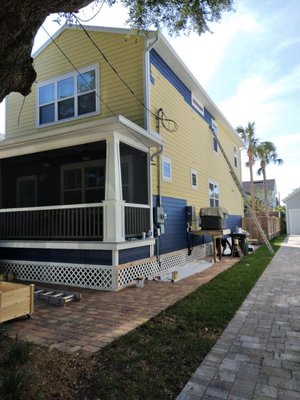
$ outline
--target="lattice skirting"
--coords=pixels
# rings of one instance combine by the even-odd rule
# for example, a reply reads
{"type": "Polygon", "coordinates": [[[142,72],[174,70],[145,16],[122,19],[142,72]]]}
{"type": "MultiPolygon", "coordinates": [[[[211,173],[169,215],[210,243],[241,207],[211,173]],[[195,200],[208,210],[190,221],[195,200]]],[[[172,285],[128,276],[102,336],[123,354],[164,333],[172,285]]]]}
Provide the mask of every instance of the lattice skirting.
{"type": "Polygon", "coordinates": [[[17,279],[28,281],[67,285],[69,286],[80,287],[103,290],[115,290],[114,280],[113,267],[109,266],[87,265],[80,264],[54,263],[27,261],[13,260],[1,260],[0,270],[4,273],[6,271],[13,272],[17,279]]]}
{"type": "Polygon", "coordinates": [[[117,276],[117,288],[120,289],[127,286],[136,280],[140,276],[142,275],[146,277],[154,276],[164,271],[164,273],[173,268],[187,263],[212,254],[211,244],[205,244],[194,247],[191,255],[188,255],[187,249],[161,255],[159,262],[154,256],[150,259],[146,259],[141,262],[133,262],[129,265],[118,267],[117,276]]]}
{"type": "Polygon", "coordinates": [[[112,291],[121,289],[131,284],[136,281],[137,277],[144,275],[145,277],[154,276],[164,271],[165,272],[173,268],[206,256],[211,253],[211,248],[210,244],[195,246],[191,255],[189,257],[187,249],[161,255],[160,260],[153,257],[149,259],[137,261],[126,265],[116,267],[99,265],[95,265],[41,262],[17,260],[1,260],[0,269],[1,272],[13,272],[17,279],[28,281],[67,285],[70,286],[112,291]]]}

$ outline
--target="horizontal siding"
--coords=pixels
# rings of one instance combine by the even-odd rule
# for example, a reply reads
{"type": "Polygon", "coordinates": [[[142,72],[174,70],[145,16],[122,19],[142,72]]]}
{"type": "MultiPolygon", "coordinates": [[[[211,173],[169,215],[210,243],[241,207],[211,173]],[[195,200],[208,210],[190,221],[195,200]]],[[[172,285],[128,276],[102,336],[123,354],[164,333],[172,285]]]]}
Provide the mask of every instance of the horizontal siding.
{"type": "MultiPolygon", "coordinates": [[[[144,127],[144,107],[140,102],[144,101],[143,51],[144,47],[144,37],[98,32],[90,32],[91,36],[114,67],[135,93],[140,101],[138,101],[116,75],[87,37],[83,31],[75,30],[65,30],[56,40],[63,51],[78,69],[94,64],[99,64],[99,85],[98,92],[103,102],[100,102],[100,115],[80,119],[80,121],[93,120],[113,115],[104,103],[108,105],[115,115],[121,114],[139,125],[144,127]]],[[[36,83],[32,88],[32,93],[26,97],[20,117],[20,124],[17,120],[22,107],[23,99],[21,95],[14,93],[8,96],[7,105],[8,114],[7,129],[7,137],[13,137],[31,134],[37,131],[36,126],[36,83]]],[[[52,43],[35,58],[34,63],[37,74],[37,83],[74,71],[72,67],[57,47],[52,43]]],[[[52,127],[38,128],[39,132],[45,130],[51,134],[51,130],[59,126],[72,126],[77,120],[56,124],[52,127]]]]}
{"type": "Polygon", "coordinates": [[[51,262],[74,263],[82,264],[101,265],[112,265],[112,252],[107,250],[77,250],[65,249],[67,250],[59,249],[39,249],[17,248],[1,248],[0,253],[0,259],[15,260],[21,260],[41,262],[51,262]]]}
{"type": "Polygon", "coordinates": [[[142,259],[145,259],[150,257],[150,247],[148,246],[143,246],[145,247],[136,248],[121,250],[119,252],[119,264],[123,264],[134,261],[142,259]]]}
{"type": "MultiPolygon", "coordinates": [[[[182,249],[187,247],[186,215],[186,200],[177,198],[163,197],[161,205],[164,209],[165,213],[167,214],[167,218],[165,222],[165,233],[161,235],[160,240],[160,252],[161,254],[170,252],[182,249]]],[[[153,199],[153,204],[156,205],[157,203],[157,198],[155,195],[153,199]]]]}
{"type": "MultiPolygon", "coordinates": [[[[154,84],[151,84],[151,108],[154,113],[162,107],[167,117],[176,121],[178,128],[177,132],[171,133],[161,126],[161,133],[165,143],[163,155],[172,160],[172,182],[161,182],[162,196],[177,198],[178,197],[186,199],[188,205],[195,206],[197,211],[202,207],[209,206],[208,184],[209,180],[216,181],[220,187],[220,205],[226,208],[231,215],[242,215],[242,202],[241,197],[229,172],[228,167],[221,153],[216,154],[213,150],[212,141],[212,134],[207,122],[196,113],[184,98],[182,93],[152,64],[151,73],[154,79],[154,84]],[[196,170],[198,175],[198,188],[192,190],[190,180],[191,169],[196,170]]],[[[239,144],[224,128],[219,121],[216,121],[218,125],[218,136],[231,162],[233,163],[233,149],[234,145],[239,149],[239,144]]],[[[152,165],[153,193],[157,195],[157,165],[152,165]]],[[[156,121],[152,118],[152,129],[155,129],[156,121]]],[[[241,180],[241,171],[239,167],[236,171],[241,180]]]]}

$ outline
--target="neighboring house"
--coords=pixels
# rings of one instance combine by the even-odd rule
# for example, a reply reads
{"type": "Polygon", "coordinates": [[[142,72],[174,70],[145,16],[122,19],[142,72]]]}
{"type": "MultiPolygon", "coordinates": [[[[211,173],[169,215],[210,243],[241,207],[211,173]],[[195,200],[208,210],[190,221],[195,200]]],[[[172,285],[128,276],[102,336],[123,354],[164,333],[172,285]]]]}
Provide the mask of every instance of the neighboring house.
{"type": "Polygon", "coordinates": [[[211,131],[214,129],[237,175],[241,181],[240,149],[243,145],[235,131],[177,55],[160,32],[136,33],[123,29],[86,27],[86,33],[79,26],[65,26],[54,36],[55,42],[49,41],[33,57],[38,79],[26,99],[15,93],[7,97],[7,138],[0,144],[1,174],[1,197],[0,224],[1,268],[15,272],[19,279],[57,283],[107,290],[117,290],[129,284],[141,275],[153,276],[171,267],[205,255],[207,239],[195,239],[192,254],[188,255],[189,242],[187,232],[186,206],[195,206],[196,220],[201,207],[222,206],[229,212],[227,227],[241,226],[242,200],[211,131]]]}
{"type": "MultiPolygon", "coordinates": [[[[269,179],[266,181],[267,187],[267,197],[269,208],[270,210],[274,210],[278,205],[279,204],[277,196],[277,191],[276,180],[274,179],[269,179]]],[[[263,180],[258,180],[254,181],[254,191],[255,197],[259,203],[264,204],[264,187],[263,180]]],[[[244,181],[243,184],[243,188],[246,193],[246,194],[250,196],[250,181],[244,181]]]]}
{"type": "Polygon", "coordinates": [[[289,234],[296,235],[300,235],[300,188],[297,188],[283,200],[286,205],[286,212],[287,232],[289,234]]]}

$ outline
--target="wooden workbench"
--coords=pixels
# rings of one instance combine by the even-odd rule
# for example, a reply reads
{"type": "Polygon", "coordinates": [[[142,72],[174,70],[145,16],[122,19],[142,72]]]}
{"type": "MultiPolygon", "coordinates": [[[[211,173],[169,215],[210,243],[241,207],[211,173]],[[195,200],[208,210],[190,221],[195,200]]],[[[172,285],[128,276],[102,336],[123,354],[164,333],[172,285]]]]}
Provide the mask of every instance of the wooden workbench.
{"type": "Polygon", "coordinates": [[[194,235],[203,236],[207,235],[212,237],[213,247],[213,255],[214,263],[218,262],[217,261],[217,254],[218,252],[220,259],[222,256],[221,240],[218,243],[218,249],[217,246],[216,239],[221,239],[222,237],[231,233],[231,229],[215,230],[210,230],[198,229],[191,232],[194,235]]]}

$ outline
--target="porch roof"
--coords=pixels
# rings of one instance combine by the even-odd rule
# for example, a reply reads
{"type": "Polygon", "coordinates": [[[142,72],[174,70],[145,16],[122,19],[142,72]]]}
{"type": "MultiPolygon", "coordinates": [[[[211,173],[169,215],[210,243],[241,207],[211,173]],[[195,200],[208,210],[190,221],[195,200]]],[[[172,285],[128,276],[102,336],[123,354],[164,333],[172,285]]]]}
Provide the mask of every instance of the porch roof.
{"type": "Polygon", "coordinates": [[[149,132],[121,115],[114,116],[87,122],[78,123],[74,125],[41,130],[30,135],[7,139],[0,142],[0,159],[50,150],[104,140],[108,137],[110,133],[115,132],[129,136],[136,142],[137,146],[141,146],[149,148],[163,145],[163,139],[157,132],[149,132]]]}

